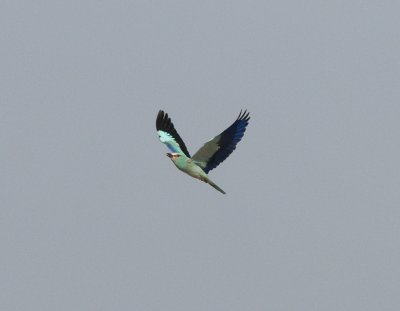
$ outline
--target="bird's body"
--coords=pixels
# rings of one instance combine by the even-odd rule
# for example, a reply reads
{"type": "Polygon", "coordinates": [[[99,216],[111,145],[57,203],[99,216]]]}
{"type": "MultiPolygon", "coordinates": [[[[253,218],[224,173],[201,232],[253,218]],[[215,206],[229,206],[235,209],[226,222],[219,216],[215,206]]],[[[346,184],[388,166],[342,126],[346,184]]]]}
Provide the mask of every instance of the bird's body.
{"type": "Polygon", "coordinates": [[[208,142],[202,147],[191,157],[183,141],[175,129],[173,124],[167,114],[160,110],[157,117],[156,126],[160,141],[165,144],[173,153],[166,153],[178,169],[193,177],[209,184],[217,190],[224,194],[226,193],[212,181],[208,176],[208,172],[217,166],[228,157],[236,147],[236,145],[242,138],[249,119],[249,114],[245,112],[242,114],[240,113],[236,121],[225,131],[208,142]]]}
{"type": "MultiPolygon", "coordinates": [[[[178,156],[175,154],[176,158],[171,157],[172,160],[176,167],[180,170],[195,178],[202,180],[206,178],[207,178],[207,174],[194,162],[192,158],[188,158],[186,155],[182,154],[178,156]]],[[[174,153],[170,155],[174,156],[174,153]]]]}
{"type": "Polygon", "coordinates": [[[197,162],[183,154],[179,154],[167,153],[167,156],[171,158],[172,161],[178,169],[192,177],[200,180],[204,182],[209,184],[219,191],[224,194],[226,194],[224,191],[213,182],[198,164],[197,162]]]}

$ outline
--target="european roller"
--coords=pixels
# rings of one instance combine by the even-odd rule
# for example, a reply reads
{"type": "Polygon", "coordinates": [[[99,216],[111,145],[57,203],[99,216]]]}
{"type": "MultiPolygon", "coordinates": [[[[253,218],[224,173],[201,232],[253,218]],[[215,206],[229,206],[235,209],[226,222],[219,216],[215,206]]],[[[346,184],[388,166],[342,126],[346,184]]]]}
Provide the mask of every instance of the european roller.
{"type": "Polygon", "coordinates": [[[224,194],[226,193],[208,177],[209,171],[215,168],[229,156],[236,148],[236,146],[243,136],[250,118],[248,111],[240,111],[239,115],[235,121],[223,132],[204,144],[192,157],[190,155],[185,144],[175,128],[168,114],[160,110],[157,116],[156,123],[156,128],[160,141],[166,145],[171,152],[166,154],[172,161],[177,168],[185,173],[210,185],[220,192],[224,194]]]}

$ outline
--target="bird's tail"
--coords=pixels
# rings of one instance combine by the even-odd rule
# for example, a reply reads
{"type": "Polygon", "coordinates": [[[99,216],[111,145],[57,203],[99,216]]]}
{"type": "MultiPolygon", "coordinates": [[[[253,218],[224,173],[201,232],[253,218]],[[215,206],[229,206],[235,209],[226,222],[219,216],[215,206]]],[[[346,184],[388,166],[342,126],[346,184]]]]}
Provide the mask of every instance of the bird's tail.
{"type": "Polygon", "coordinates": [[[212,181],[211,181],[209,178],[206,182],[212,186],[213,187],[220,192],[224,194],[226,194],[225,192],[212,181]]]}

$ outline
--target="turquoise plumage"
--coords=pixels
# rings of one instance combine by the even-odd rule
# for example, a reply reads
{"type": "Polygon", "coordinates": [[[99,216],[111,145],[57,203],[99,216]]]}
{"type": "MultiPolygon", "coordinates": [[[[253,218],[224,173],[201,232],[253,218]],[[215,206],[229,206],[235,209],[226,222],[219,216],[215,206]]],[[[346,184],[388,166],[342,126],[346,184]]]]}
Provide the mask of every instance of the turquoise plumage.
{"type": "Polygon", "coordinates": [[[245,111],[240,113],[238,117],[233,124],[224,131],[205,144],[191,157],[182,139],[177,132],[168,114],[160,110],[157,116],[156,123],[156,127],[160,141],[166,145],[171,152],[166,154],[178,169],[193,177],[209,184],[217,190],[224,194],[226,193],[212,181],[207,175],[209,171],[215,168],[227,158],[236,148],[237,143],[242,139],[250,118],[249,113],[245,111]]]}

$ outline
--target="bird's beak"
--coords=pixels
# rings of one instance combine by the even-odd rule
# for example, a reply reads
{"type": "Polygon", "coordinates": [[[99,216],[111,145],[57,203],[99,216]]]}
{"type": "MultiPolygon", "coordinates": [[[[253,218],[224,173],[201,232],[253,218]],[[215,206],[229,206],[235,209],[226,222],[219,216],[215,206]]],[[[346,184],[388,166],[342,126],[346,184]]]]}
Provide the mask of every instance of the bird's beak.
{"type": "Polygon", "coordinates": [[[166,153],[166,155],[170,158],[172,158],[172,154],[170,153],[166,153]]]}

